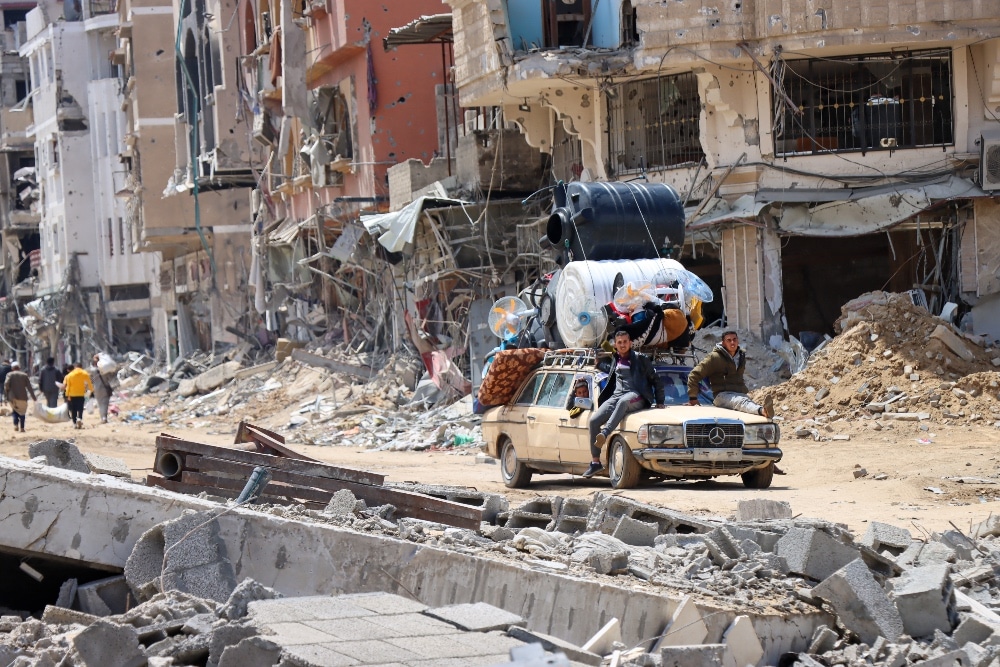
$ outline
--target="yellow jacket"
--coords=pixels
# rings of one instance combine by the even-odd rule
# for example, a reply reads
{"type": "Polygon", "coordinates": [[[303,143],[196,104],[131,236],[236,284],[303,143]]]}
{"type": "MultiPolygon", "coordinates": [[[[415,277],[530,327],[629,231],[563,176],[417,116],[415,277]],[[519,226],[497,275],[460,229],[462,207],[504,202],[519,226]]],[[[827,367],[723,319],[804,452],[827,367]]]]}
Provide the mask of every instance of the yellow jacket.
{"type": "Polygon", "coordinates": [[[64,377],[65,394],[71,398],[85,396],[88,388],[92,392],[94,388],[88,372],[80,368],[76,368],[64,377]]]}

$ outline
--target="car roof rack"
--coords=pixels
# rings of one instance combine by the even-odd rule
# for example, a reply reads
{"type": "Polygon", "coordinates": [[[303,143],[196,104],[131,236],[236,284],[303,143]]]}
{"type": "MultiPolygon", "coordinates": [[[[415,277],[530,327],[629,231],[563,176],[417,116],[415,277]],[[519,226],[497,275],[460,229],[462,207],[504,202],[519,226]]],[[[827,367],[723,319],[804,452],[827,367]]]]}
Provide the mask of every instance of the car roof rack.
{"type": "Polygon", "coordinates": [[[680,349],[653,349],[643,352],[650,356],[654,364],[662,365],[685,366],[693,367],[701,361],[696,348],[689,347],[680,349]]]}
{"type": "Polygon", "coordinates": [[[610,354],[601,349],[589,348],[565,348],[557,350],[551,350],[546,353],[541,363],[545,367],[556,367],[579,368],[596,365],[599,359],[608,358],[610,354]]]}

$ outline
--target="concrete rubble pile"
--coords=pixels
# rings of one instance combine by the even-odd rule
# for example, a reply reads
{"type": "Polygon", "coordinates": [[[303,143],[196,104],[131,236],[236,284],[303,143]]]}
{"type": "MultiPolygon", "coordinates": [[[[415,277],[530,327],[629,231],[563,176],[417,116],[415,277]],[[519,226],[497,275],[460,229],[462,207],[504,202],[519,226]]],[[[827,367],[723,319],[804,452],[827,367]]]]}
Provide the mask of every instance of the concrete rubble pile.
{"type": "MultiPolygon", "coordinates": [[[[452,404],[426,388],[435,386],[425,378],[421,380],[422,363],[418,357],[401,354],[391,357],[352,352],[341,346],[296,349],[287,357],[245,368],[237,361],[221,359],[195,376],[189,372],[193,366],[186,362],[148,389],[160,402],[123,415],[126,421],[206,428],[218,425],[212,420],[234,414],[289,431],[289,441],[298,444],[352,446],[376,449],[413,450],[447,447],[469,448],[481,443],[480,418],[472,413],[469,396],[452,404]],[[273,423],[278,413],[281,423],[273,423]]],[[[125,394],[143,394],[150,379],[137,377],[123,382],[125,394]]]]}
{"type": "MultiPolygon", "coordinates": [[[[368,508],[347,490],[337,492],[323,511],[263,505],[243,508],[307,524],[329,523],[353,533],[382,536],[493,561],[542,576],[568,577],[667,601],[682,596],[664,623],[637,633],[614,618],[602,618],[603,628],[588,641],[577,645],[512,624],[506,637],[560,651],[575,663],[633,665],[759,664],[769,654],[768,664],[835,665],[950,665],[1000,666],[1000,586],[995,575],[1000,567],[1000,517],[992,517],[964,534],[957,529],[917,538],[904,528],[873,522],[859,539],[838,524],[795,517],[788,503],[758,499],[741,501],[733,519],[698,517],[600,492],[591,499],[540,497],[511,509],[504,497],[461,487],[397,485],[421,493],[482,506],[484,520],[477,531],[411,518],[393,519],[392,506],[368,508]],[[766,618],[776,616],[801,625],[800,640],[784,645],[791,655],[775,656],[766,618]],[[620,641],[625,630],[644,639],[627,646],[620,641]]],[[[218,533],[220,517],[231,509],[191,511],[147,529],[133,545],[122,575],[81,583],[67,579],[55,604],[47,608],[40,621],[7,614],[0,622],[0,663],[22,667],[60,664],[57,657],[75,651],[82,665],[150,665],[223,664],[224,648],[256,635],[245,621],[247,601],[278,597],[274,592],[238,576],[241,564],[233,561],[218,533]],[[115,662],[99,651],[115,645],[115,662]],[[92,649],[98,657],[91,661],[84,654],[92,649]]],[[[72,470],[80,467],[71,444],[38,443],[36,460],[72,470]]],[[[234,654],[267,654],[255,664],[276,665],[281,654],[262,638],[234,654]]],[[[528,618],[529,608],[506,610],[528,618]]]]}
{"type": "Polygon", "coordinates": [[[789,435],[817,440],[832,439],[838,422],[859,422],[876,431],[901,427],[903,422],[916,422],[926,431],[930,424],[957,425],[977,423],[1000,425],[1000,407],[996,400],[1000,394],[1000,349],[981,337],[969,335],[912,302],[910,295],[876,292],[863,295],[844,305],[837,325],[841,332],[812,353],[805,368],[783,383],[755,392],[756,398],[772,395],[782,417],[790,421],[797,418],[789,435]]]}

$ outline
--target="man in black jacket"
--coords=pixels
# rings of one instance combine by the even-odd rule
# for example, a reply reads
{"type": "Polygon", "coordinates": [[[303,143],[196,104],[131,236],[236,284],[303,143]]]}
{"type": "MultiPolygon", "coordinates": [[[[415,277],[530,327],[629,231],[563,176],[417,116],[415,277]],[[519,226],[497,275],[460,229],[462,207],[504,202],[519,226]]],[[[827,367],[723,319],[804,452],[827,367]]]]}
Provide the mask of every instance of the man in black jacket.
{"type": "Polygon", "coordinates": [[[58,407],[58,399],[60,391],[58,384],[62,382],[64,376],[62,372],[54,366],[54,357],[49,357],[45,366],[39,371],[39,388],[46,398],[47,407],[52,408],[58,407]]]}
{"type": "MultiPolygon", "coordinates": [[[[11,365],[9,361],[5,360],[0,365],[0,388],[4,385],[7,376],[11,371],[11,365]]],[[[0,404],[6,402],[7,398],[5,393],[0,389],[0,404]]]]}
{"type": "Polygon", "coordinates": [[[619,329],[614,336],[615,351],[607,384],[600,394],[600,405],[589,421],[592,462],[582,477],[589,478],[604,468],[600,460],[600,455],[607,438],[628,413],[650,407],[657,408],[664,404],[664,389],[662,379],[656,374],[651,361],[646,357],[631,349],[632,341],[627,331],[619,329]]]}

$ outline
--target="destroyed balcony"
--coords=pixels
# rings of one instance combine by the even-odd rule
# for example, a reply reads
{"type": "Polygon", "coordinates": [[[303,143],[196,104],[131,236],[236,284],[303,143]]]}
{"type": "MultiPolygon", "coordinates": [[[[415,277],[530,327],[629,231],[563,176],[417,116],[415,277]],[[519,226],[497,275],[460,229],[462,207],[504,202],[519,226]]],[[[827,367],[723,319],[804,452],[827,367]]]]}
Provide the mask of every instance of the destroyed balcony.
{"type": "Polygon", "coordinates": [[[21,209],[10,209],[8,216],[8,223],[7,228],[23,230],[37,230],[41,217],[40,212],[21,209]]]}
{"type": "Polygon", "coordinates": [[[478,130],[459,138],[457,150],[457,173],[470,180],[466,185],[486,191],[513,193],[531,193],[546,179],[544,155],[530,146],[517,130],[500,130],[478,130]],[[497,164],[503,165],[503,169],[494,169],[497,164]]]}
{"type": "Polygon", "coordinates": [[[12,151],[32,150],[35,142],[28,136],[27,129],[33,124],[33,115],[31,106],[20,109],[10,108],[0,109],[0,132],[2,132],[2,143],[0,149],[5,152],[12,151]]]}

